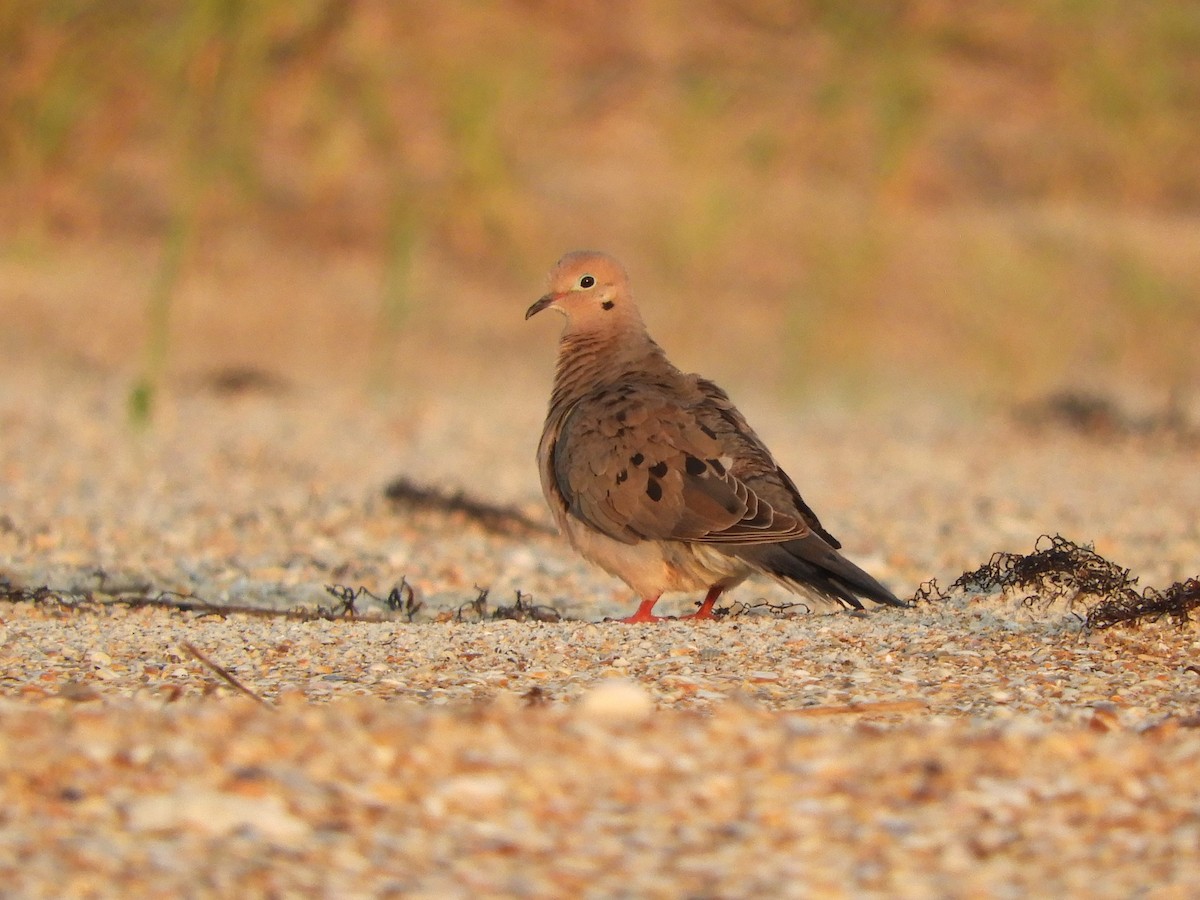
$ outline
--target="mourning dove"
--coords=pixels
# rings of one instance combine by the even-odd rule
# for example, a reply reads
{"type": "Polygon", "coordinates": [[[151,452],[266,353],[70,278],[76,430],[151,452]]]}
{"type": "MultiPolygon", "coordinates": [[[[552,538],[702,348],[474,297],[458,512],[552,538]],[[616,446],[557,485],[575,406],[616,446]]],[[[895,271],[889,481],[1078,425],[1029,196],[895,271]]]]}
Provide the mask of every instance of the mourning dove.
{"type": "Polygon", "coordinates": [[[548,308],[565,314],[553,388],[538,457],[542,488],[560,530],[582,556],[627,583],[642,601],[626,622],[660,621],[651,611],[663,592],[706,589],[707,596],[691,618],[709,618],[720,594],[755,572],[770,576],[794,591],[862,609],[861,597],[896,606],[906,605],[871,576],[837,552],[841,544],[824,529],[795,486],[722,389],[698,375],[680,372],[646,331],[622,264],[604,253],[580,251],[565,255],[549,273],[549,291],[527,309],[526,319],[548,308]]]}

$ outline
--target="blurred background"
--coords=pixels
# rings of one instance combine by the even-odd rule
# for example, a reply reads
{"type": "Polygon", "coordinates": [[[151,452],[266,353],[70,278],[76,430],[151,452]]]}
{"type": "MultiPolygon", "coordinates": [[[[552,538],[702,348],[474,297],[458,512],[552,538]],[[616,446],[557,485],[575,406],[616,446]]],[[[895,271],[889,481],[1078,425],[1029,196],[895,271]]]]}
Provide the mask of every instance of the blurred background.
{"type": "Polygon", "coordinates": [[[0,344],[7,361],[112,373],[127,379],[134,409],[149,410],[156,388],[215,373],[300,382],[338,381],[386,396],[423,383],[450,392],[548,388],[556,325],[521,320],[559,254],[582,246],[608,250],[625,260],[651,329],[679,364],[725,382],[794,397],[831,396],[857,403],[901,391],[1010,401],[1061,388],[1196,394],[1200,376],[1200,4],[1173,0],[1017,0],[1008,3],[721,0],[562,2],[555,0],[132,0],[120,3],[16,0],[0,7],[0,344]]]}

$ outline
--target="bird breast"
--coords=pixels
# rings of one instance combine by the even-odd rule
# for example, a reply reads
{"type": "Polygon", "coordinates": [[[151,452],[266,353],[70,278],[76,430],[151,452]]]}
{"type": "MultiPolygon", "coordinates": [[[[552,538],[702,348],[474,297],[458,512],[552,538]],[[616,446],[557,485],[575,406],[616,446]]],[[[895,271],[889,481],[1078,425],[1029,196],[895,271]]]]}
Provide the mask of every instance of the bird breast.
{"type": "Polygon", "coordinates": [[[583,557],[626,583],[642,598],[655,597],[664,592],[705,590],[718,584],[731,588],[746,578],[752,570],[744,562],[709,545],[674,541],[640,540],[630,544],[617,541],[590,527],[568,513],[560,521],[564,533],[570,543],[583,557]]]}

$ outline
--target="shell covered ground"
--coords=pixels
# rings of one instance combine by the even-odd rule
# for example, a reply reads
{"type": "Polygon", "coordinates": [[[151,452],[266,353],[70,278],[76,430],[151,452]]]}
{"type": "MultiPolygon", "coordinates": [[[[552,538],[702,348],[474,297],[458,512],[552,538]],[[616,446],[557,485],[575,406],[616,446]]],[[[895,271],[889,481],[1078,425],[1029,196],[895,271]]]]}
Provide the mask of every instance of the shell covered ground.
{"type": "MultiPolygon", "coordinates": [[[[576,558],[548,526],[532,461],[545,387],[450,402],[413,393],[384,401],[291,383],[182,380],[167,393],[150,428],[128,424],[125,381],[99,372],[10,366],[0,384],[0,705],[4,714],[0,870],[10,895],[232,895],[813,896],[822,894],[1188,896],[1200,878],[1200,638],[1194,622],[1168,616],[1108,629],[1086,623],[1102,598],[1079,592],[1078,572],[1052,571],[1022,584],[950,583],[1004,551],[1031,557],[1057,533],[1142,580],[1159,589],[1200,574],[1200,482],[1192,433],[1117,427],[1081,432],[1070,422],[924,405],[853,411],[753,399],[741,405],[849,555],[915,605],[853,614],[806,608],[765,580],[739,586],[718,620],[631,627],[602,620],[633,610],[628,590],[576,558]]],[[[668,596],[663,610],[683,614],[700,598],[668,596]]]]}

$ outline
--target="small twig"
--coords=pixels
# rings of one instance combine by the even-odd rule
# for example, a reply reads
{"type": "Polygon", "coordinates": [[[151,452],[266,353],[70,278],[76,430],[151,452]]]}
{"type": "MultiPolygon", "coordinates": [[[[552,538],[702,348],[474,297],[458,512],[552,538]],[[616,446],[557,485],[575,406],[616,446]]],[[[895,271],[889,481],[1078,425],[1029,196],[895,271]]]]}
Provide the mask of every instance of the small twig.
{"type": "Polygon", "coordinates": [[[238,691],[244,694],[266,708],[274,708],[271,703],[247,687],[227,670],[210,659],[190,642],[184,641],[181,645],[187,652],[238,691]]]}

